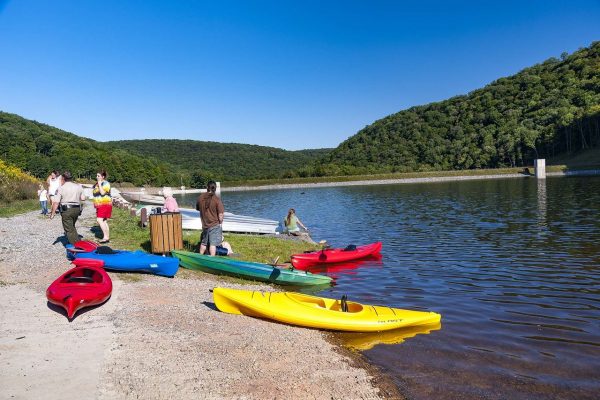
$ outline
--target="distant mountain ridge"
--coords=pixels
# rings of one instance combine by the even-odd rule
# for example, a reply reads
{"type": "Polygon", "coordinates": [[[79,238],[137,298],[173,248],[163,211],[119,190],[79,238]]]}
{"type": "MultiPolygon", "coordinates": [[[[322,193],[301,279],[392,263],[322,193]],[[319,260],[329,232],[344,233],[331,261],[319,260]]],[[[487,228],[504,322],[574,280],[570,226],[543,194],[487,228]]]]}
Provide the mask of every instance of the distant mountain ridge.
{"type": "Polygon", "coordinates": [[[159,185],[179,183],[180,179],[178,171],[168,164],[143,156],[131,154],[124,150],[115,149],[103,143],[79,136],[36,121],[28,120],[17,115],[0,111],[0,157],[8,163],[24,170],[41,179],[45,179],[52,170],[70,170],[76,178],[94,180],[97,172],[101,169],[107,169],[111,181],[120,182],[130,182],[136,185],[150,184],[159,185]]]}
{"type": "Polygon", "coordinates": [[[207,179],[230,180],[239,180],[265,178],[281,178],[294,175],[295,170],[326,155],[331,149],[289,151],[271,147],[243,144],[234,144],[185,140],[141,140],[101,142],[79,136],[39,122],[26,119],[17,115],[0,111],[0,158],[8,163],[24,170],[41,179],[45,179],[51,170],[69,170],[78,178],[93,180],[98,169],[106,169],[112,182],[127,182],[137,185],[203,186],[207,179]]]}
{"type": "Polygon", "coordinates": [[[282,178],[295,175],[295,171],[327,155],[333,149],[319,149],[290,151],[272,147],[244,144],[172,139],[147,139],[145,140],[130,140],[105,142],[110,146],[140,155],[153,157],[163,162],[176,166],[179,170],[186,171],[190,174],[203,174],[219,180],[236,180],[274,178],[282,178]]]}

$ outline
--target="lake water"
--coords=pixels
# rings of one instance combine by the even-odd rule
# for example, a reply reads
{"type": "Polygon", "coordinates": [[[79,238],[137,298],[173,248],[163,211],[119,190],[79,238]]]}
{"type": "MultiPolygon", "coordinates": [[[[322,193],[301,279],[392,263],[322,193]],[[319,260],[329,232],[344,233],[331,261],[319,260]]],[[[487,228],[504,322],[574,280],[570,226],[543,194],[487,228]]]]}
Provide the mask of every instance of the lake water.
{"type": "MultiPolygon", "coordinates": [[[[337,298],[344,294],[354,301],[411,309],[436,311],[442,314],[442,326],[375,335],[338,334],[342,341],[363,351],[368,360],[389,374],[408,397],[416,399],[484,398],[489,399],[598,399],[600,395],[600,177],[563,177],[544,180],[529,178],[436,183],[240,192],[224,192],[222,196],[227,212],[281,220],[289,207],[294,207],[316,241],[323,239],[337,247],[383,241],[382,257],[320,270],[336,278],[336,285],[318,294],[337,298]]],[[[193,198],[180,198],[180,204],[191,203],[193,198]]]]}

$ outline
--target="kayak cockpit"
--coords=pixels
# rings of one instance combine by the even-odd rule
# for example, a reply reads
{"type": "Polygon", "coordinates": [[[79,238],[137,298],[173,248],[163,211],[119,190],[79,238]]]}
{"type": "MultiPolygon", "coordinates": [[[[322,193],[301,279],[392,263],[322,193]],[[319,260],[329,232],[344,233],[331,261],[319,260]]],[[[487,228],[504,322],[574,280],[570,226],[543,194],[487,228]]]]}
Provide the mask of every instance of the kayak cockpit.
{"type": "Polygon", "coordinates": [[[61,283],[103,283],[103,278],[102,274],[95,270],[81,267],[79,267],[72,272],[64,276],[61,283]]]}
{"type": "Polygon", "coordinates": [[[345,299],[340,300],[323,298],[297,293],[289,292],[285,294],[291,299],[305,306],[310,307],[320,308],[332,311],[355,313],[361,312],[364,308],[361,304],[353,302],[346,302],[345,299]]]}

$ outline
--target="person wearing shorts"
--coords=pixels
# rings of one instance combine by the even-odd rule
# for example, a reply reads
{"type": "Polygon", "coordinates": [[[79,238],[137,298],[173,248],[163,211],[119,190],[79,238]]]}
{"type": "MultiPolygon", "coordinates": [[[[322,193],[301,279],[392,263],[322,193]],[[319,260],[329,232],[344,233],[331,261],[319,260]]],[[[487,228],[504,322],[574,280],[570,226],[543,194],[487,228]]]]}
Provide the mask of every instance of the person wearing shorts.
{"type": "Polygon", "coordinates": [[[210,180],[207,185],[207,192],[201,194],[198,198],[196,204],[196,210],[200,211],[200,216],[202,224],[202,232],[200,240],[199,254],[204,254],[208,246],[210,256],[216,256],[216,247],[222,243],[222,226],[224,215],[224,207],[222,201],[216,194],[216,182],[210,180]]]}
{"type": "Polygon", "coordinates": [[[207,247],[210,255],[216,255],[217,249],[221,245],[222,241],[221,240],[223,236],[221,225],[217,225],[212,227],[205,230],[203,228],[201,235],[200,243],[204,248],[205,253],[207,247]],[[211,254],[210,249],[215,246],[215,254],[211,254]],[[214,242],[214,246],[212,245],[214,242]]]}
{"type": "Polygon", "coordinates": [[[107,174],[105,170],[102,170],[97,173],[97,181],[93,188],[93,201],[97,216],[97,221],[101,229],[103,236],[99,243],[105,244],[110,242],[110,232],[108,223],[108,219],[110,219],[112,214],[112,200],[110,192],[110,183],[106,180],[107,174]]]}

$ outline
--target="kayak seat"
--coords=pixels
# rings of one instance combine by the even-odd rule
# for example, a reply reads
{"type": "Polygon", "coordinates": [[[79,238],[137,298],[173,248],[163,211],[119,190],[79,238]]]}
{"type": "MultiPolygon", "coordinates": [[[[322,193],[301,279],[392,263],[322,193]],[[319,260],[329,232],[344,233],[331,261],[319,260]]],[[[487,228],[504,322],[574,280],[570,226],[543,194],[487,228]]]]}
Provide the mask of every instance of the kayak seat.
{"type": "Polygon", "coordinates": [[[355,251],[357,248],[357,246],[353,244],[349,244],[346,248],[343,249],[343,251],[355,251]]]}
{"type": "Polygon", "coordinates": [[[112,247],[107,246],[100,246],[96,248],[96,253],[99,254],[115,254],[118,253],[111,248],[112,247]]]}
{"type": "Polygon", "coordinates": [[[93,283],[95,282],[93,278],[92,277],[82,276],[71,276],[73,277],[69,277],[67,280],[68,283],[93,283]]]}

